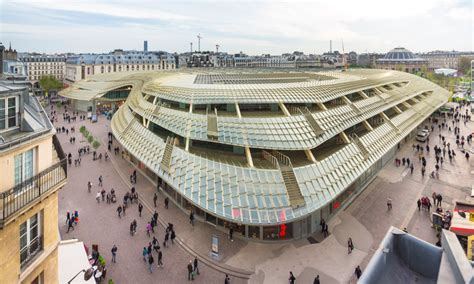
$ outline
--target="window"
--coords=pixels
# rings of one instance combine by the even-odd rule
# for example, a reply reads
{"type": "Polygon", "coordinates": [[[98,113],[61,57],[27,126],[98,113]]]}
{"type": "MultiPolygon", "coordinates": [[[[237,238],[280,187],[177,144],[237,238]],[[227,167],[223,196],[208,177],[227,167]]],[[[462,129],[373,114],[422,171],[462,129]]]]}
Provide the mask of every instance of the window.
{"type": "Polygon", "coordinates": [[[20,225],[20,259],[21,267],[24,267],[27,262],[42,249],[41,219],[41,212],[38,212],[30,218],[20,225]]]}
{"type": "Polygon", "coordinates": [[[9,97],[7,98],[1,98],[0,101],[0,130],[5,129],[6,129],[17,126],[17,122],[18,102],[17,104],[18,97],[9,97]]]}
{"type": "Polygon", "coordinates": [[[14,157],[15,177],[15,185],[17,185],[27,180],[32,177],[33,177],[34,173],[34,149],[31,149],[14,157]]]}

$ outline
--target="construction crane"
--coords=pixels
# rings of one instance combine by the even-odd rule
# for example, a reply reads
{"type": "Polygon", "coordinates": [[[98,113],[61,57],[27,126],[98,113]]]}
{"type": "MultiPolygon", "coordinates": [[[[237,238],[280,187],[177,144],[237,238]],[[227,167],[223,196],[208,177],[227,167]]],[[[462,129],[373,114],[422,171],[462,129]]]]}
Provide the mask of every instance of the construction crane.
{"type": "Polygon", "coordinates": [[[200,52],[200,40],[203,38],[200,34],[200,32],[197,36],[198,40],[198,52],[200,52]]]}
{"type": "Polygon", "coordinates": [[[219,44],[216,44],[216,52],[217,54],[220,46],[219,44]]]}
{"type": "Polygon", "coordinates": [[[346,56],[345,52],[343,39],[341,39],[342,45],[342,50],[343,52],[342,57],[343,71],[346,71],[348,69],[346,56]]]}

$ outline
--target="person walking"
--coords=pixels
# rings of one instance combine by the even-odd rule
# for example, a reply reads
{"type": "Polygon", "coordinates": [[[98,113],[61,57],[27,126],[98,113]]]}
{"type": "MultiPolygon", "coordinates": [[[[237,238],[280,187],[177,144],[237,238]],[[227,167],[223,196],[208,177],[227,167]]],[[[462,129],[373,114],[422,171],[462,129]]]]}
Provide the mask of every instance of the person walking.
{"type": "Polygon", "coordinates": [[[348,254],[350,254],[354,248],[353,242],[351,238],[352,237],[349,237],[348,242],[348,254]]]}
{"type": "Polygon", "coordinates": [[[91,191],[92,185],[91,181],[88,181],[87,185],[88,189],[89,194],[91,191]]]}
{"type": "Polygon", "coordinates": [[[143,210],[143,206],[141,202],[138,204],[139,217],[141,217],[142,211],[143,210]]]}
{"type": "Polygon", "coordinates": [[[122,207],[120,204],[117,209],[118,215],[120,219],[121,217],[122,207]]]}
{"type": "Polygon", "coordinates": [[[164,201],[165,209],[168,209],[169,203],[169,199],[167,196],[164,201]]]}
{"type": "Polygon", "coordinates": [[[143,255],[144,262],[148,261],[147,260],[147,258],[148,252],[146,247],[143,247],[142,255],[143,255]]]}
{"type": "Polygon", "coordinates": [[[422,203],[420,199],[418,199],[417,202],[417,206],[419,211],[421,211],[421,207],[422,203]]]}
{"type": "Polygon", "coordinates": [[[227,273],[225,276],[225,279],[224,284],[230,284],[230,278],[227,273]]]}
{"type": "Polygon", "coordinates": [[[134,227],[133,220],[130,224],[130,235],[133,236],[134,234],[134,227]]]}
{"type": "Polygon", "coordinates": [[[146,229],[148,237],[150,237],[151,225],[149,221],[146,226],[146,229]]]}
{"type": "Polygon", "coordinates": [[[233,229],[232,225],[229,229],[229,238],[232,243],[233,241],[233,229]]]}
{"type": "Polygon", "coordinates": [[[163,258],[161,250],[158,250],[158,258],[157,265],[162,268],[164,267],[162,260],[162,256],[163,258]]]}
{"type": "Polygon", "coordinates": [[[194,226],[194,213],[191,209],[190,214],[190,216],[189,217],[191,225],[194,226]]]}
{"type": "Polygon", "coordinates": [[[201,274],[199,272],[198,264],[198,261],[197,256],[195,256],[193,268],[195,274],[197,275],[201,274]]]}
{"type": "Polygon", "coordinates": [[[320,284],[320,280],[319,277],[320,279],[319,275],[317,275],[314,280],[313,283],[314,284],[320,284]]]}
{"type": "Polygon", "coordinates": [[[192,260],[190,260],[187,266],[188,274],[188,281],[193,280],[194,280],[193,273],[193,269],[192,260]]]}
{"type": "Polygon", "coordinates": [[[435,192],[432,193],[433,205],[436,206],[437,202],[436,203],[437,193],[435,192]]]}
{"type": "Polygon", "coordinates": [[[116,245],[114,244],[111,250],[112,256],[112,262],[115,263],[116,263],[116,258],[117,250],[118,250],[116,245]]]}
{"type": "Polygon", "coordinates": [[[99,186],[101,186],[102,188],[103,184],[103,179],[101,174],[99,177],[99,186]]]}
{"type": "Polygon", "coordinates": [[[387,206],[388,210],[391,210],[392,208],[392,200],[389,196],[387,199],[387,206]]]}
{"type": "Polygon", "coordinates": [[[358,280],[359,278],[360,280],[361,274],[362,276],[362,271],[359,265],[358,265],[355,270],[355,274],[358,280]]]}
{"type": "Polygon", "coordinates": [[[68,209],[66,216],[66,223],[67,225],[71,216],[70,212],[68,209]]]}
{"type": "Polygon", "coordinates": [[[155,191],[153,199],[155,209],[157,206],[157,200],[158,198],[156,193],[155,191]]]}
{"type": "Polygon", "coordinates": [[[175,231],[173,230],[171,230],[170,239],[172,244],[174,244],[174,240],[176,237],[175,231]]]}
{"type": "Polygon", "coordinates": [[[152,268],[154,261],[153,255],[151,254],[149,254],[148,258],[149,270],[151,274],[152,272],[152,268]]]}
{"type": "Polygon", "coordinates": [[[414,168],[413,164],[414,163],[410,164],[410,172],[412,176],[414,169],[414,168]]]}
{"type": "Polygon", "coordinates": [[[436,198],[437,200],[437,207],[441,207],[442,197],[442,195],[441,194],[437,194],[436,198]]]}
{"type": "Polygon", "coordinates": [[[97,204],[98,203],[100,203],[101,193],[99,190],[96,195],[97,204]]]}
{"type": "Polygon", "coordinates": [[[71,228],[74,230],[76,229],[73,227],[74,221],[74,217],[71,217],[68,221],[68,228],[66,233],[68,233],[71,228]]]}
{"type": "Polygon", "coordinates": [[[294,284],[296,280],[295,276],[293,275],[292,271],[288,272],[290,273],[290,275],[288,279],[289,280],[289,284],[294,284]]]}
{"type": "Polygon", "coordinates": [[[163,244],[164,247],[167,247],[167,243],[169,239],[170,232],[168,230],[165,234],[165,236],[163,244]]]}

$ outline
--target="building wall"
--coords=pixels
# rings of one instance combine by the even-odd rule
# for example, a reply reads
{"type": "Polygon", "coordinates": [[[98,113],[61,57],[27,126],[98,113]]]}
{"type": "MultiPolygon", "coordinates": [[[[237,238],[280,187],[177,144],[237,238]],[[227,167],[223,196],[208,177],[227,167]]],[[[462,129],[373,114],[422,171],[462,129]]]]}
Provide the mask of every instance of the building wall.
{"type": "Polygon", "coordinates": [[[0,230],[0,283],[30,283],[43,271],[44,283],[58,283],[58,266],[57,247],[59,242],[58,221],[58,193],[56,191],[41,202],[34,206],[24,214],[17,217],[17,219],[10,223],[0,230]],[[36,255],[34,260],[21,271],[20,266],[20,225],[36,213],[43,211],[41,223],[43,240],[43,250],[36,255]]]}
{"type": "Polygon", "coordinates": [[[52,136],[47,136],[38,140],[31,141],[9,151],[4,151],[0,152],[0,173],[2,173],[2,177],[0,181],[0,191],[4,191],[9,189],[14,186],[14,156],[24,152],[32,148],[36,148],[34,157],[35,163],[35,174],[44,170],[52,165],[53,161],[52,136]]]}

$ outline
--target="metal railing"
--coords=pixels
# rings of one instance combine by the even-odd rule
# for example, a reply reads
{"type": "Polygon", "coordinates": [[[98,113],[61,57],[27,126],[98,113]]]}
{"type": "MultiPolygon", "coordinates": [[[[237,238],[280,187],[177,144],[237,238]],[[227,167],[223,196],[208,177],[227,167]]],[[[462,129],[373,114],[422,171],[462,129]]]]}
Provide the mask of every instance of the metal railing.
{"type": "Polygon", "coordinates": [[[20,267],[23,268],[28,265],[39,252],[42,251],[43,247],[43,239],[42,235],[40,235],[30,242],[28,246],[24,247],[20,252],[20,267]]]}
{"type": "Polygon", "coordinates": [[[16,213],[49,192],[49,191],[65,181],[67,177],[67,159],[63,159],[57,163],[36,175],[18,184],[12,188],[4,192],[0,193],[0,228],[3,228],[4,224],[16,213]]]}

